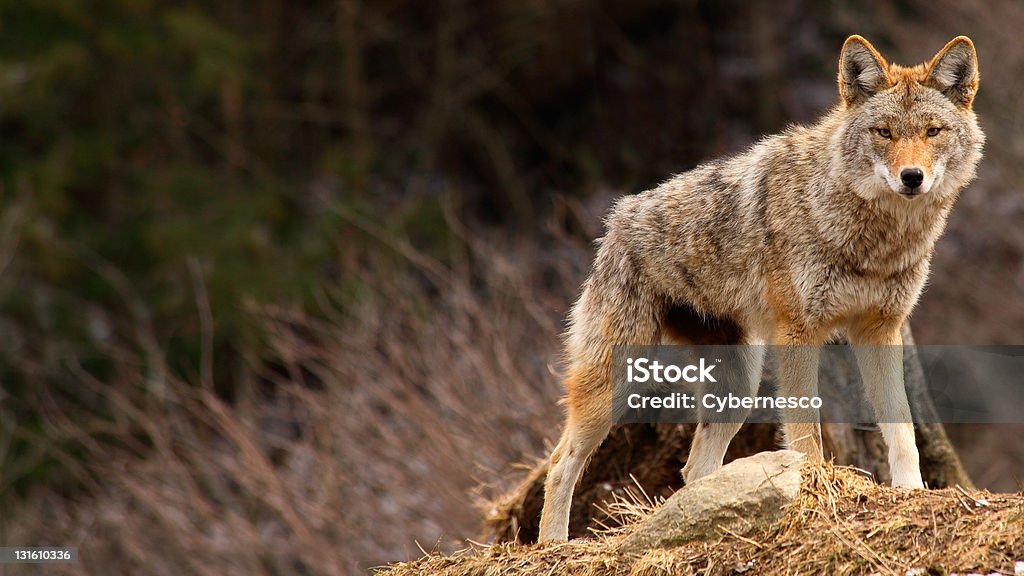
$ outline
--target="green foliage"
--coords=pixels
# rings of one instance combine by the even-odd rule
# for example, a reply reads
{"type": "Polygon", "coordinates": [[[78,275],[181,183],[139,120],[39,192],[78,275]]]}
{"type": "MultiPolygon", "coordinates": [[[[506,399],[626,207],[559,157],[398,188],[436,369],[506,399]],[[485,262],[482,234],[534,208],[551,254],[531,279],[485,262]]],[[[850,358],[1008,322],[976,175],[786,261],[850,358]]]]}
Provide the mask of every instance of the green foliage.
{"type": "Polygon", "coordinates": [[[194,315],[193,289],[185,269],[190,257],[201,263],[220,329],[238,329],[240,304],[247,296],[258,300],[302,298],[305,284],[316,280],[316,270],[299,270],[326,257],[327,241],[317,237],[318,217],[303,210],[296,187],[282,185],[275,170],[262,165],[240,134],[230,135],[242,118],[259,42],[232,29],[226,9],[217,3],[173,5],[141,1],[124,1],[99,5],[77,2],[6,2],[0,5],[0,121],[5,136],[0,140],[0,181],[6,202],[26,202],[31,208],[19,227],[22,240],[14,266],[4,278],[0,302],[9,312],[23,307],[25,289],[50,287],[54,297],[71,303],[98,302],[114,313],[116,297],[80,256],[90,252],[118,269],[170,332],[187,328],[194,315]]]}
{"type": "Polygon", "coordinates": [[[242,82],[247,77],[246,59],[252,47],[243,37],[221,27],[207,15],[193,8],[169,9],[163,14],[163,23],[167,28],[169,44],[193,58],[193,70],[192,79],[194,87],[208,93],[215,93],[225,81],[242,82]]]}
{"type": "MultiPolygon", "coordinates": [[[[265,99],[276,87],[258,81],[267,55],[258,36],[240,32],[250,22],[215,2],[179,4],[126,0],[115,2],[0,2],[0,214],[16,216],[0,239],[1,249],[14,255],[0,278],[0,324],[18,337],[0,344],[0,372],[10,375],[0,385],[0,416],[19,430],[6,459],[25,461],[32,440],[42,434],[34,400],[51,393],[81,409],[104,412],[112,406],[86,392],[69,364],[76,363],[99,381],[108,382],[117,376],[110,362],[110,346],[140,350],[139,324],[148,324],[169,365],[191,380],[199,370],[203,327],[198,307],[208,305],[213,315],[213,349],[219,357],[216,378],[221,389],[231,390],[233,358],[259,339],[259,329],[244,308],[247,303],[302,303],[322,278],[326,263],[337,258],[327,223],[330,213],[303,200],[304,185],[317,175],[296,171],[287,159],[270,165],[260,158],[273,156],[273,147],[261,146],[262,127],[252,119],[248,107],[260,89],[265,99]]],[[[3,467],[0,486],[32,480],[55,464],[49,457],[27,467],[3,467]]]]}

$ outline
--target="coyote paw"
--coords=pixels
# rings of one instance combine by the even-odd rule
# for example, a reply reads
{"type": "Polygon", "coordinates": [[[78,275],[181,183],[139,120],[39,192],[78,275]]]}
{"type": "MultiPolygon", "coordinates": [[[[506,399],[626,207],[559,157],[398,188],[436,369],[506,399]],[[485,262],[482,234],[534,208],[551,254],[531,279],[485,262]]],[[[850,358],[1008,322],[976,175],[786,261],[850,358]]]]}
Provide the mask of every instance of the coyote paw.
{"type": "Polygon", "coordinates": [[[892,483],[893,487],[910,490],[917,489],[924,489],[925,487],[922,479],[919,473],[915,474],[906,474],[898,476],[894,476],[892,483]]]}
{"type": "Polygon", "coordinates": [[[709,463],[698,463],[693,460],[688,460],[681,472],[684,482],[688,485],[697,480],[714,472],[721,467],[720,463],[717,464],[713,462],[709,463]]]}

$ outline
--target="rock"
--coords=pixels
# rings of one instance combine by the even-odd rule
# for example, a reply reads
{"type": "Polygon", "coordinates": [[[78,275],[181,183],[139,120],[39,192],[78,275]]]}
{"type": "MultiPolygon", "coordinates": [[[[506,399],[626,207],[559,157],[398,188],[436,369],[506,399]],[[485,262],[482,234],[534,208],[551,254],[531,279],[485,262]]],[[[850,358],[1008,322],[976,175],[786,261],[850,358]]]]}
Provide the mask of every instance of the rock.
{"type": "Polygon", "coordinates": [[[800,469],[805,455],[796,451],[783,450],[760,453],[750,457],[735,460],[714,473],[685,486],[674,494],[648,518],[637,525],[617,546],[619,552],[637,552],[656,547],[674,547],[691,541],[718,538],[723,532],[722,527],[741,535],[760,527],[764,527],[779,519],[783,513],[783,507],[796,497],[800,488],[800,469]]]}

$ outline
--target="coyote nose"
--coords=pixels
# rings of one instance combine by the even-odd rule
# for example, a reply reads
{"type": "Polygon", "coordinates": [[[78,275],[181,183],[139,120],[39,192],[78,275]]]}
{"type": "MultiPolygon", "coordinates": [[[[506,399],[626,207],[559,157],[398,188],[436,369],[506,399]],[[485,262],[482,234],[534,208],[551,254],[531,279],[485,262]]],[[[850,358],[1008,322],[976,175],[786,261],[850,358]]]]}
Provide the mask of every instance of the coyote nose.
{"type": "Polygon", "coordinates": [[[918,168],[908,168],[902,170],[900,174],[901,181],[907,188],[914,189],[918,187],[922,184],[924,178],[924,174],[922,170],[918,168]]]}

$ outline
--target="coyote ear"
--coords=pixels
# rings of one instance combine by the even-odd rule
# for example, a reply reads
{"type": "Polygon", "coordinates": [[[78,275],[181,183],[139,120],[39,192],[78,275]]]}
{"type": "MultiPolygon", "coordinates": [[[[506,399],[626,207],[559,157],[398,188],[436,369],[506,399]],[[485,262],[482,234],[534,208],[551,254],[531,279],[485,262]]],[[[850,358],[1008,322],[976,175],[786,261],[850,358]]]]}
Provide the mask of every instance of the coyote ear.
{"type": "Polygon", "coordinates": [[[975,48],[972,41],[964,36],[958,36],[952,40],[941,50],[935,55],[929,64],[929,85],[943,93],[952,101],[959,106],[970,108],[977,92],[979,81],[978,61],[975,48]]]}
{"type": "Polygon", "coordinates": [[[863,101],[889,85],[889,80],[887,72],[887,63],[869,42],[861,36],[853,35],[846,40],[842,49],[839,60],[838,86],[840,95],[846,104],[850,105],[863,101]]]}

